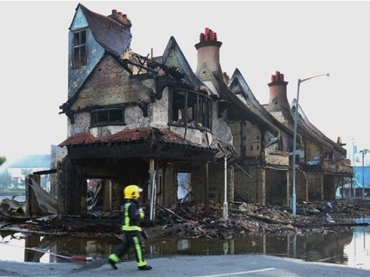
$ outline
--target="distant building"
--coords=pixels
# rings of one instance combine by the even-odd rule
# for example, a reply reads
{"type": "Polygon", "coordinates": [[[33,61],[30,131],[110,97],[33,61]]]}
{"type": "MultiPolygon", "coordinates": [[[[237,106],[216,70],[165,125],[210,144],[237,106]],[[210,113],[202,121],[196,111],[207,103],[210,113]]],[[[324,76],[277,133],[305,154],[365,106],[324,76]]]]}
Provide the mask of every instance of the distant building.
{"type": "MultiPolygon", "coordinates": [[[[11,174],[13,179],[14,179],[15,183],[18,188],[25,188],[25,183],[24,183],[26,175],[31,174],[38,171],[44,170],[48,170],[50,167],[51,159],[51,155],[28,155],[20,158],[14,161],[4,163],[2,166],[5,169],[11,174]]],[[[50,188],[50,181],[48,175],[43,175],[40,180],[40,184],[44,189],[49,190],[50,188]]]]}
{"type": "MultiPolygon", "coordinates": [[[[370,165],[360,166],[356,166],[358,165],[354,166],[353,165],[354,173],[354,183],[356,187],[361,189],[364,188],[365,190],[365,194],[366,196],[366,192],[370,189],[370,165]]],[[[359,195],[359,193],[356,194],[359,195]]]]}

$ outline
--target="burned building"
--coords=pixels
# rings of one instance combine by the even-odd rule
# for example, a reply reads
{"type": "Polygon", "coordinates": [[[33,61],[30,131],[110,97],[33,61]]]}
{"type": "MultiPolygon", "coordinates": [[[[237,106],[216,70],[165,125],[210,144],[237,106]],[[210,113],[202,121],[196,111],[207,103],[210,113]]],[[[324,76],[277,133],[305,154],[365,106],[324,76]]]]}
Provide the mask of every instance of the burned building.
{"type": "Polygon", "coordinates": [[[353,178],[353,170],[348,159],[346,159],[346,151],[341,143],[340,138],[336,143],[327,137],[310,122],[300,106],[296,112],[296,100],[294,99],[291,105],[289,105],[286,92],[288,83],[284,79],[284,75],[277,71],[271,78],[271,82],[269,83],[270,93],[269,103],[264,106],[273,116],[289,128],[293,129],[294,119],[294,113],[298,112],[297,131],[298,136],[296,153],[291,152],[291,158],[295,157],[297,163],[296,186],[297,199],[308,201],[317,200],[334,200],[337,188],[345,183],[344,178],[353,178]]]}
{"type": "Polygon", "coordinates": [[[238,190],[246,197],[263,204],[268,203],[282,205],[289,205],[291,193],[291,183],[289,159],[289,154],[293,139],[293,131],[278,120],[259,103],[240,71],[236,69],[233,74],[229,83],[229,87],[244,103],[247,107],[257,115],[274,126],[278,131],[278,133],[261,141],[261,132],[256,131],[252,123],[248,122],[244,123],[246,131],[245,135],[240,138],[245,142],[241,142],[239,147],[235,141],[235,148],[239,149],[243,149],[243,158],[248,165],[249,169],[250,178],[243,179],[239,178],[235,181],[238,190]]]}
{"type": "MultiPolygon", "coordinates": [[[[132,23],[124,13],[114,10],[107,16],[95,13],[79,3],[69,29],[68,100],[60,106],[61,112],[68,117],[68,137],[59,145],[68,151],[58,169],[56,184],[59,213],[63,215],[84,214],[96,204],[106,211],[120,210],[123,200],[122,189],[133,182],[144,188],[143,201],[150,202],[151,218],[155,216],[155,204],[168,205],[184,200],[207,205],[211,200],[220,203],[233,200],[236,194],[247,201],[285,205],[289,203],[291,189],[289,156],[293,139],[292,124],[292,112],[286,98],[286,82],[278,76],[270,85],[271,100],[269,106],[259,104],[239,71],[235,71],[231,79],[222,71],[219,58],[221,43],[217,38],[217,34],[207,27],[195,46],[198,56],[197,69],[194,73],[174,37],[170,38],[162,56],[144,55],[135,52],[130,47],[132,36],[131,31],[132,23]],[[97,197],[92,204],[86,201],[90,187],[97,197]],[[276,105],[284,96],[283,105],[276,105]]],[[[304,159],[313,160],[317,150],[322,160],[321,166],[327,165],[322,177],[321,189],[325,187],[323,182],[329,182],[331,187],[339,171],[348,172],[343,162],[344,147],[333,144],[311,125],[308,120],[301,117],[298,140],[307,151],[304,159]],[[335,170],[328,170],[334,157],[335,170]],[[333,173],[334,178],[324,177],[333,173]],[[311,149],[310,143],[316,146],[311,149]]],[[[312,183],[307,190],[314,196],[317,183],[312,183]]],[[[308,199],[308,193],[304,194],[298,196],[308,199]]],[[[310,170],[307,162],[304,170],[310,170]]]]}
{"type": "Polygon", "coordinates": [[[220,63],[220,48],[222,44],[217,38],[217,34],[208,28],[204,32],[200,37],[200,41],[196,46],[198,53],[197,76],[208,86],[212,88],[221,99],[222,114],[220,114],[230,127],[233,139],[233,145],[236,152],[235,161],[231,166],[233,177],[231,189],[241,200],[284,205],[288,203],[289,177],[288,173],[289,165],[288,146],[291,141],[292,132],[284,126],[277,126],[281,123],[276,120],[255,101],[251,100],[252,94],[244,88],[248,86],[238,70],[229,81],[222,69],[220,63]],[[287,133],[281,132],[282,127],[287,133]]]}
{"type": "MultiPolygon", "coordinates": [[[[178,200],[177,194],[179,174],[186,174],[189,182],[186,186],[189,199],[200,202],[207,202],[204,198],[206,187],[205,183],[209,183],[208,165],[213,162],[215,167],[211,175],[216,183],[223,179],[223,164],[216,161],[233,152],[231,131],[224,120],[219,117],[220,99],[194,74],[173,37],[169,41],[163,55],[159,57],[144,57],[130,50],[131,35],[130,30],[131,24],[125,15],[113,9],[112,16],[105,16],[92,12],[79,3],[69,31],[69,81],[68,101],[61,106],[62,111],[68,118],[68,138],[59,145],[68,149],[59,177],[58,193],[60,214],[78,214],[87,212],[86,195],[87,183],[92,183],[101,194],[100,205],[106,210],[119,209],[122,202],[122,189],[132,182],[144,188],[144,201],[148,200],[157,201],[163,205],[174,203],[178,200]]],[[[210,196],[213,200],[220,200],[222,190],[215,189],[210,196]]]]}

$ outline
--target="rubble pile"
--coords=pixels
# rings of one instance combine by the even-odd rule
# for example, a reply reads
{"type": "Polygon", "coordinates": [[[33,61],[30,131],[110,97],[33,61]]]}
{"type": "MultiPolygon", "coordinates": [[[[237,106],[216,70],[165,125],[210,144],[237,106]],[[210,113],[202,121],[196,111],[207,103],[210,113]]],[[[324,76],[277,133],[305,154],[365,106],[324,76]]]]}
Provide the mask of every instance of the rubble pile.
{"type": "Polygon", "coordinates": [[[20,202],[15,199],[18,195],[14,195],[11,199],[5,198],[1,200],[0,205],[0,219],[4,220],[17,221],[18,217],[20,219],[24,218],[26,211],[26,206],[24,202],[20,202]]]}
{"type": "MultiPolygon", "coordinates": [[[[228,203],[227,214],[224,216],[223,205],[216,203],[210,203],[206,206],[187,202],[165,207],[156,205],[156,221],[149,220],[149,205],[144,206],[147,216],[142,224],[150,238],[172,237],[183,238],[217,238],[226,239],[251,234],[286,234],[321,233],[330,231],[344,231],[361,224],[342,219],[370,216],[370,201],[354,199],[350,201],[339,200],[341,201],[302,202],[297,204],[297,214],[293,215],[288,207],[281,206],[261,205],[253,203],[237,202],[228,203]]],[[[116,237],[120,232],[123,211],[105,212],[96,209],[83,216],[62,217],[56,214],[37,218],[24,218],[23,222],[17,222],[17,228],[33,233],[56,235],[68,235],[88,237],[116,237]]],[[[9,205],[9,201],[2,201],[1,206],[1,211],[8,210],[7,216],[20,210],[16,205],[9,205]]],[[[8,218],[3,217],[0,212],[0,220],[10,222],[8,218]]],[[[14,231],[14,225],[8,223],[0,227],[12,226],[14,231]]],[[[11,204],[17,204],[13,200],[11,204]]],[[[22,207],[22,203],[17,203],[22,207]]]]}
{"type": "Polygon", "coordinates": [[[353,204],[336,202],[331,202],[299,203],[298,208],[297,215],[292,215],[287,207],[277,206],[266,206],[241,202],[233,202],[229,204],[227,218],[224,219],[223,212],[223,208],[221,204],[211,203],[209,206],[209,212],[207,216],[204,207],[188,206],[177,205],[170,208],[161,208],[158,217],[160,228],[150,228],[146,231],[152,236],[176,235],[181,237],[202,238],[223,238],[225,239],[250,234],[277,234],[325,232],[329,229],[344,230],[358,224],[349,222],[343,223],[334,222],[333,217],[340,218],[364,216],[370,215],[370,210],[353,204]]]}

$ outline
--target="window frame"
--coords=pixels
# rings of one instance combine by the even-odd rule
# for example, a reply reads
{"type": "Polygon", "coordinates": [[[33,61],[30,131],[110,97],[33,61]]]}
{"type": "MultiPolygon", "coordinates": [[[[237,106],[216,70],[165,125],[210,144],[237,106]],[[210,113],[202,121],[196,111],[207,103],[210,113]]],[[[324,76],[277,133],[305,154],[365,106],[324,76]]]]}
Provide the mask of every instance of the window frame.
{"type": "Polygon", "coordinates": [[[194,91],[180,88],[172,91],[172,98],[170,110],[170,125],[191,127],[199,129],[208,130],[212,130],[212,116],[213,110],[212,99],[207,95],[201,92],[194,91]],[[182,113],[180,118],[179,113],[182,113]]]}
{"type": "Polygon", "coordinates": [[[126,125],[125,120],[125,111],[124,107],[118,107],[120,108],[114,107],[116,108],[106,108],[96,109],[90,112],[90,127],[96,127],[114,125],[126,125]]]}
{"type": "Polygon", "coordinates": [[[72,53],[72,68],[76,69],[81,68],[87,65],[87,29],[81,29],[76,31],[72,32],[73,36],[72,53]]]}

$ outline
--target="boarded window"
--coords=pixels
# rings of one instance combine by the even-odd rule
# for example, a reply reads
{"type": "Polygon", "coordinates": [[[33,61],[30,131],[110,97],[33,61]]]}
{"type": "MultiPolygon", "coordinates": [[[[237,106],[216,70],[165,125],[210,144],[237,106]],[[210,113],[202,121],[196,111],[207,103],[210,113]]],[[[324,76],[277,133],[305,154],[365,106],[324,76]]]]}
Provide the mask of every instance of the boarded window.
{"type": "Polygon", "coordinates": [[[84,66],[86,66],[87,62],[86,39],[86,30],[82,30],[80,31],[74,32],[73,36],[73,55],[72,59],[73,63],[73,68],[80,68],[84,66]]]}

